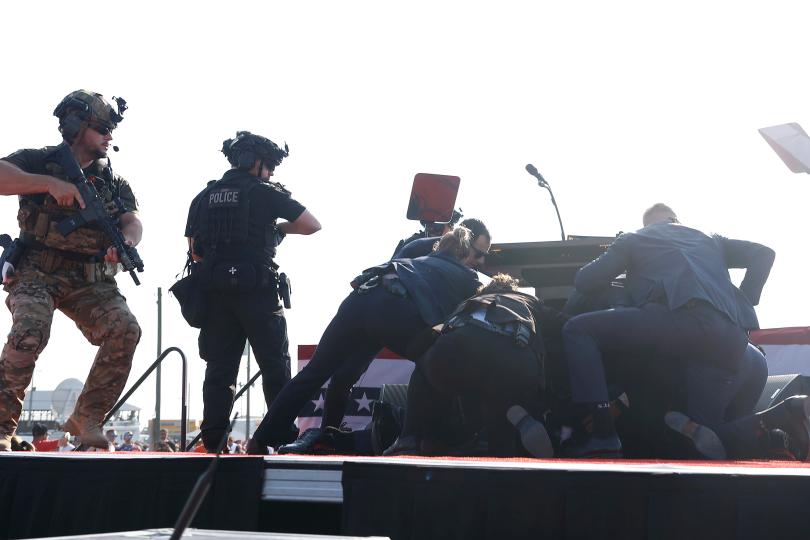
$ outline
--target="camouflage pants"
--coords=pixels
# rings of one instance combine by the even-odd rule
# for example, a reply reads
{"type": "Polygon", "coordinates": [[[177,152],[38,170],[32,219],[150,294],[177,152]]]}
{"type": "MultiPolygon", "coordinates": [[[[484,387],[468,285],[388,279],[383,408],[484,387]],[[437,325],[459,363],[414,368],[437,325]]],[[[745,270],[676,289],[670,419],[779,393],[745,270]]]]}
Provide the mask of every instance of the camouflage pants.
{"type": "Polygon", "coordinates": [[[8,293],[6,304],[12,315],[12,327],[0,358],[0,433],[14,434],[21,413],[25,390],[30,383],[36,359],[48,342],[54,309],[58,309],[75,322],[88,341],[99,348],[83,390],[72,415],[86,423],[99,424],[121,394],[129,374],[135,349],[142,332],[111,275],[105,274],[101,265],[97,265],[98,272],[94,273],[92,282],[88,281],[86,269],[83,263],[46,257],[47,251],[33,250],[25,256],[12,280],[5,288],[8,293]]]}

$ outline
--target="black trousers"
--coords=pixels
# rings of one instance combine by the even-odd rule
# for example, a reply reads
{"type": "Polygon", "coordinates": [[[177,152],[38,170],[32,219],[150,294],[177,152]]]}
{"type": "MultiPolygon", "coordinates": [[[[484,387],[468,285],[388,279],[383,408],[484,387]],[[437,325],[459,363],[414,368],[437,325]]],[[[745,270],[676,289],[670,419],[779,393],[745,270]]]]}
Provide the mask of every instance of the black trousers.
{"type": "Polygon", "coordinates": [[[412,338],[426,327],[415,305],[411,300],[393,294],[379,286],[362,293],[353,292],[344,300],[336,314],[324,332],[311,360],[281,391],[254,435],[256,441],[274,446],[283,438],[290,423],[294,420],[308,400],[313,399],[326,381],[330,381],[325,397],[322,427],[330,426],[339,427],[344,415],[352,387],[367,368],[379,351],[385,347],[405,357],[407,345],[412,338]]]}
{"type": "Polygon", "coordinates": [[[679,369],[684,375],[685,413],[697,422],[714,428],[724,423],[727,409],[740,389],[740,374],[747,342],[746,333],[709,305],[700,303],[693,307],[686,307],[672,311],[660,304],[648,304],[640,308],[620,308],[587,313],[571,318],[563,328],[563,339],[573,401],[577,403],[596,403],[608,400],[604,361],[619,362],[636,359],[649,361],[682,363],[679,369]]]}
{"type": "Polygon", "coordinates": [[[406,425],[405,430],[418,437],[442,441],[448,434],[442,432],[454,397],[459,396],[467,403],[480,403],[491,456],[517,456],[516,432],[507,419],[506,412],[512,405],[522,405],[531,415],[541,414],[541,367],[535,352],[530,347],[519,347],[512,337],[501,335],[473,326],[465,326],[441,335],[432,346],[418,361],[410,382],[406,425]]]}
{"type": "Polygon", "coordinates": [[[290,358],[286,322],[275,289],[258,289],[248,293],[232,294],[210,293],[209,304],[212,308],[199,336],[200,356],[207,362],[203,390],[204,409],[201,429],[204,446],[210,451],[216,448],[229,422],[240,363],[247,339],[253,350],[258,366],[262,373],[262,388],[268,408],[272,405],[282,388],[290,379],[290,358]]]}

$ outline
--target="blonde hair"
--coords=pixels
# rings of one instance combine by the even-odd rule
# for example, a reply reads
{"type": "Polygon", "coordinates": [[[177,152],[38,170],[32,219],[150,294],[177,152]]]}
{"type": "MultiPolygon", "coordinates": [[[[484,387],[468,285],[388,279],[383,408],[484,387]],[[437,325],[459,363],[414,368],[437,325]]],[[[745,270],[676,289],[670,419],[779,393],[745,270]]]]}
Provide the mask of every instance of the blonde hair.
{"type": "Polygon", "coordinates": [[[444,234],[437,243],[434,249],[436,253],[441,253],[450,255],[457,260],[461,261],[467,258],[471,251],[472,238],[472,234],[470,230],[464,227],[459,227],[454,230],[444,234]]]}

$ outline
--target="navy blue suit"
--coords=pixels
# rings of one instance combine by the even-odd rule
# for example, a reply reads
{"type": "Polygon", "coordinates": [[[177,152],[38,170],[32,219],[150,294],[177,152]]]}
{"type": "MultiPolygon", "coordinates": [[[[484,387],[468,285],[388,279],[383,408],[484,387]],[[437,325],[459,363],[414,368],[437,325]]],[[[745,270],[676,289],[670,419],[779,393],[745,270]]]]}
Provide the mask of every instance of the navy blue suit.
{"type": "Polygon", "coordinates": [[[431,253],[435,244],[442,238],[440,237],[427,237],[425,238],[418,238],[410,241],[398,249],[393,258],[413,258],[425,256],[431,253]]]}
{"type": "Polygon", "coordinates": [[[602,353],[613,362],[639,358],[660,362],[679,362],[686,375],[686,412],[695,421],[710,426],[721,425],[726,415],[726,410],[739,389],[739,377],[745,362],[747,330],[759,327],[753,307],[757,303],[773,262],[775,253],[769,248],[755,243],[708,235],[676,223],[656,223],[619,237],[606,253],[581,269],[574,280],[577,291],[586,294],[599,293],[616,277],[626,271],[626,299],[629,306],[578,315],[569,320],[562,331],[573,399],[577,403],[600,403],[608,400],[602,353]],[[746,268],[746,274],[739,290],[729,279],[728,268],[746,268]]]}

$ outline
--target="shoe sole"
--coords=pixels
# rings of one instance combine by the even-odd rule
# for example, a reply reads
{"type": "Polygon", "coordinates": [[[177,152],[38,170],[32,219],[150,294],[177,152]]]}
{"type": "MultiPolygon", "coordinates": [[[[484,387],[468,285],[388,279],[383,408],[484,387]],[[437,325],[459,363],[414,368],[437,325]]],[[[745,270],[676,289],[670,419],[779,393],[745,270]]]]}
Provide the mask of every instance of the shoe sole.
{"type": "Polygon", "coordinates": [[[522,445],[533,457],[540,458],[552,458],[554,453],[552,444],[549,436],[543,424],[534,418],[522,407],[518,405],[514,405],[508,409],[506,414],[507,418],[518,431],[520,435],[522,445]]]}
{"type": "Polygon", "coordinates": [[[664,420],[667,426],[687,438],[691,440],[698,453],[707,458],[713,460],[723,460],[727,459],[726,451],[722,442],[715,432],[707,427],[693,422],[689,417],[682,413],[671,411],[665,414],[664,420]]]}
{"type": "MultiPolygon", "coordinates": [[[[803,418],[802,423],[805,433],[807,442],[810,442],[810,398],[805,397],[803,401],[803,418]]],[[[810,458],[810,454],[807,447],[802,449],[804,455],[799,457],[799,461],[808,461],[808,458],[810,458]]]]}

